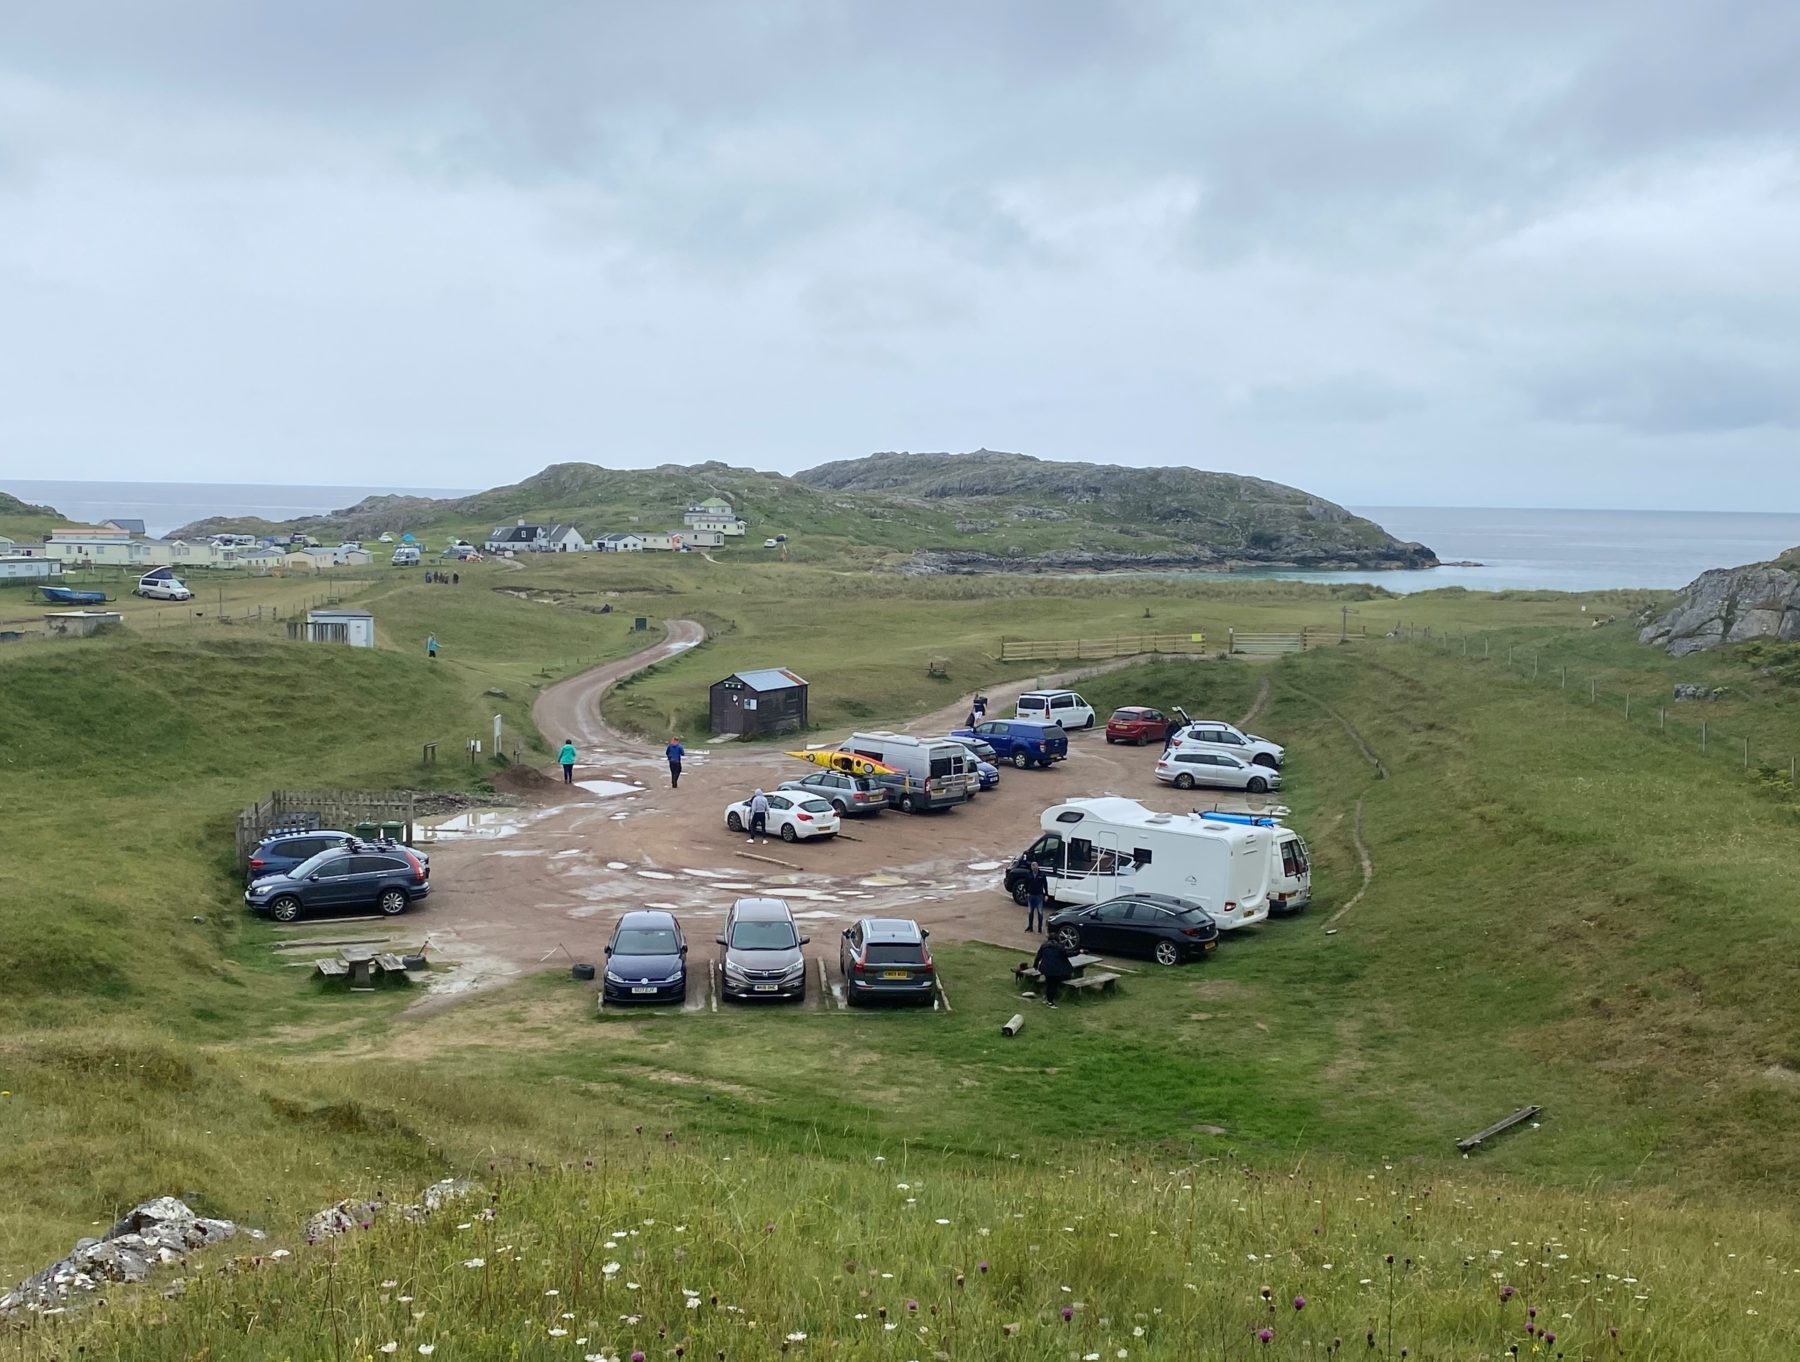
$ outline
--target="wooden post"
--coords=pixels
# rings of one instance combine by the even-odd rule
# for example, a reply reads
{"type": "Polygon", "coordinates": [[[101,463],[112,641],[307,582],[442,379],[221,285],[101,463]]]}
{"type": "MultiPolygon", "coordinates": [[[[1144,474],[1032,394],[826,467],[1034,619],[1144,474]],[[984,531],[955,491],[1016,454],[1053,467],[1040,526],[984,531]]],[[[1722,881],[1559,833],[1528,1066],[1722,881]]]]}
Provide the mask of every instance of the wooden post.
{"type": "Polygon", "coordinates": [[[1625,693],[1625,717],[1628,722],[1631,714],[1631,694],[1629,691],[1625,693]]]}
{"type": "Polygon", "coordinates": [[[1702,720],[1700,725],[1701,731],[1701,750],[1703,754],[1707,752],[1708,748],[1708,729],[1706,721],[1702,720]]]}
{"type": "Polygon", "coordinates": [[[1743,767],[1747,770],[1750,764],[1749,757],[1748,737],[1742,738],[1743,748],[1743,767]]]}
{"type": "Polygon", "coordinates": [[[1666,708],[1659,707],[1658,713],[1659,725],[1659,733],[1666,733],[1666,708]]]}
{"type": "Polygon", "coordinates": [[[1532,677],[1535,681],[1539,674],[1539,655],[1534,651],[1533,658],[1533,666],[1532,677]]]}
{"type": "Polygon", "coordinates": [[[1590,702],[1597,702],[1597,681],[1591,677],[1590,682],[1590,702]]]}

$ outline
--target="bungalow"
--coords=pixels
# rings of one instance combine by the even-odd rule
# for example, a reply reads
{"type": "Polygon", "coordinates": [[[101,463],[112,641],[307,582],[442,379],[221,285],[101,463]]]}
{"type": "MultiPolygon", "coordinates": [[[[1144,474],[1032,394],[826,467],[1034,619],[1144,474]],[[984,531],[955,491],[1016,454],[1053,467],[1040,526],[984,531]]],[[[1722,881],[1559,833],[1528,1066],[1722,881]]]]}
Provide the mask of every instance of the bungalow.
{"type": "Polygon", "coordinates": [[[641,536],[643,549],[647,551],[670,551],[679,550],[683,542],[683,531],[650,532],[641,536]]]}
{"type": "Polygon", "coordinates": [[[541,541],[535,546],[539,551],[558,552],[580,552],[590,550],[590,545],[577,527],[570,524],[555,524],[548,530],[541,541]]]}
{"type": "Polygon", "coordinates": [[[495,553],[503,551],[520,552],[533,550],[548,534],[550,527],[542,524],[529,524],[521,518],[512,526],[495,526],[484,543],[488,552],[495,553]]]}
{"type": "Polygon", "coordinates": [[[690,526],[683,536],[683,542],[692,548],[709,548],[722,547],[724,540],[723,532],[715,529],[694,527],[690,526]]]}
{"type": "Polygon", "coordinates": [[[596,550],[604,552],[641,552],[645,547],[643,536],[633,533],[614,533],[605,535],[595,541],[596,550]]]}
{"type": "Polygon", "coordinates": [[[240,566],[254,570],[264,572],[283,565],[286,555],[275,549],[263,547],[238,552],[238,561],[240,566]]]}
{"type": "Polygon", "coordinates": [[[332,565],[337,566],[367,566],[373,563],[373,554],[360,548],[346,545],[332,551],[332,565]]]}
{"type": "Polygon", "coordinates": [[[314,547],[295,550],[284,555],[282,560],[285,567],[307,571],[316,571],[333,566],[334,549],[329,548],[314,547]]]}

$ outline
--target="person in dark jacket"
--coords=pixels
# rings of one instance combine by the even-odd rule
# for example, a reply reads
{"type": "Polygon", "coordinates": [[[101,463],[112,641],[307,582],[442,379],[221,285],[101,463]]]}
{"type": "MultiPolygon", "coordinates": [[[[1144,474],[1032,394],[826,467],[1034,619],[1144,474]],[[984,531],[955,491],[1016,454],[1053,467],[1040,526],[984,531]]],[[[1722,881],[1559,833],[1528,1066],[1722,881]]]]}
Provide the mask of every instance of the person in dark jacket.
{"type": "Polygon", "coordinates": [[[669,768],[672,788],[678,788],[682,770],[682,763],[685,751],[679,736],[673,736],[665,749],[665,754],[669,768]]]}
{"type": "Polygon", "coordinates": [[[1062,983],[1074,975],[1074,970],[1066,951],[1053,939],[1048,939],[1040,946],[1034,959],[1034,965],[1043,980],[1046,1005],[1052,1008],[1056,1007],[1062,983]]]}
{"type": "Polygon", "coordinates": [[[1045,931],[1045,907],[1048,894],[1048,883],[1046,874],[1038,863],[1034,861],[1029,864],[1021,883],[1026,897],[1028,933],[1045,931]]]}

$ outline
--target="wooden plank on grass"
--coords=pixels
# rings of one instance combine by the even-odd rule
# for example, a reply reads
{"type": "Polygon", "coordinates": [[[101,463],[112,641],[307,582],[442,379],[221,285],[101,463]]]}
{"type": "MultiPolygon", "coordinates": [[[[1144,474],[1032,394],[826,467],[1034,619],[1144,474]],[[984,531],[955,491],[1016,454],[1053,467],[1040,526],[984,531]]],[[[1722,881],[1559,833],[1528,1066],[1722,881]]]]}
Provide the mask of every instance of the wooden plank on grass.
{"type": "Polygon", "coordinates": [[[1542,1106],[1533,1104],[1519,1109],[1494,1124],[1456,1142],[1458,1150],[1467,1153],[1479,1147],[1487,1140],[1525,1121],[1537,1117],[1543,1110],[1542,1106]]]}

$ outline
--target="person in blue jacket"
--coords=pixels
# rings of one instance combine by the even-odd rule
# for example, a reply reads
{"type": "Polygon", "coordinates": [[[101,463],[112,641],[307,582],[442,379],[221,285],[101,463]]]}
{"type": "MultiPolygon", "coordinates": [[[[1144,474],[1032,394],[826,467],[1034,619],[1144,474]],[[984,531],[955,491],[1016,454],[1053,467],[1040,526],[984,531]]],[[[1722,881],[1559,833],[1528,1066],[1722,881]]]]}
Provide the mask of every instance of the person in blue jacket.
{"type": "Polygon", "coordinates": [[[669,767],[672,788],[678,788],[682,770],[682,762],[685,752],[679,736],[673,736],[664,751],[669,767]]]}

